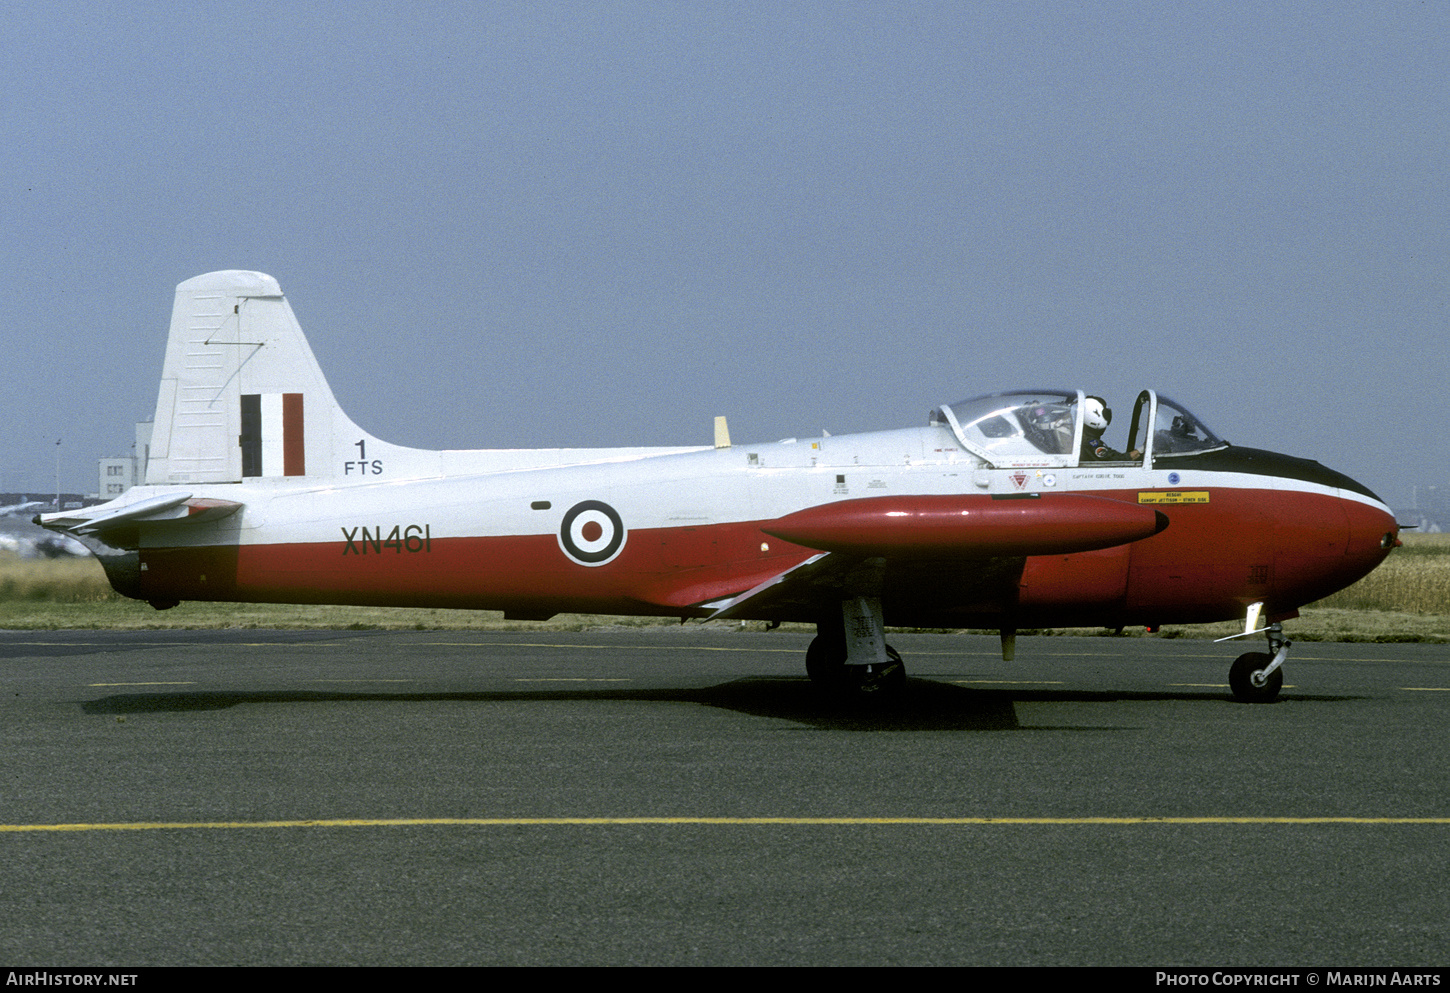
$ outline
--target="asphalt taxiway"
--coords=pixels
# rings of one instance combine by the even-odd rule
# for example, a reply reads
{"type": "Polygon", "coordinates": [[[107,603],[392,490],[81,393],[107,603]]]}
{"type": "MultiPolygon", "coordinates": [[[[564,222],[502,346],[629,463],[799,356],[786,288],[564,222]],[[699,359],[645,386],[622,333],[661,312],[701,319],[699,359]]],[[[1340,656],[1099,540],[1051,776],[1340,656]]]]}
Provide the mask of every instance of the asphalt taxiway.
{"type": "Polygon", "coordinates": [[[1024,638],[1007,664],[990,637],[894,635],[912,676],[901,699],[883,709],[843,706],[818,699],[802,673],[806,636],[680,627],[582,632],[0,632],[0,964],[751,964],[1444,965],[1450,912],[1450,770],[1444,737],[1450,705],[1450,646],[1296,644],[1279,703],[1235,704],[1225,684],[1236,646],[1151,638],[1024,638]]]}

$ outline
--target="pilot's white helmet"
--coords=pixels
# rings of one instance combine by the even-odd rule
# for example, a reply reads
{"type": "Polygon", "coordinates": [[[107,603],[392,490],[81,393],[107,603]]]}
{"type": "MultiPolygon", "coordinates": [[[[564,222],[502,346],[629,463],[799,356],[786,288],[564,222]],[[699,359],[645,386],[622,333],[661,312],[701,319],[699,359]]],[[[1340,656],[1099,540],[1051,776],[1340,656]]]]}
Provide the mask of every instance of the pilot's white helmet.
{"type": "Polygon", "coordinates": [[[1084,407],[1085,424],[1087,428],[1099,431],[1106,430],[1111,420],[1111,411],[1105,405],[1104,401],[1100,398],[1091,396],[1085,398],[1084,407]]]}

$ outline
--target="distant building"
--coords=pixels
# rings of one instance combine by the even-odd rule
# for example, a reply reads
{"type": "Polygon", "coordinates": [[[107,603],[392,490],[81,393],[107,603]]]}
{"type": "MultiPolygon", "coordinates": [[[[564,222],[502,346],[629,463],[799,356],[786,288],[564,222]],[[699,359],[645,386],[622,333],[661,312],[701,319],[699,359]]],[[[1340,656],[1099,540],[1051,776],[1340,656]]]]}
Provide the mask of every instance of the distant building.
{"type": "Polygon", "coordinates": [[[1440,517],[1450,517],[1450,485],[1421,484],[1412,487],[1412,509],[1440,517]]]}
{"type": "Polygon", "coordinates": [[[98,483],[97,496],[103,500],[113,499],[131,488],[144,482],[148,465],[153,423],[148,421],[135,423],[135,441],[131,455],[103,458],[98,461],[98,483]]]}
{"type": "Polygon", "coordinates": [[[1411,488],[1411,507],[1397,511],[1397,518],[1402,525],[1413,525],[1422,533],[1441,533],[1450,529],[1450,484],[1418,484],[1411,488]]]}
{"type": "Polygon", "coordinates": [[[99,483],[97,495],[104,499],[113,498],[120,495],[137,483],[137,458],[129,457],[102,458],[99,462],[99,483]]]}
{"type": "Polygon", "coordinates": [[[1396,519],[1403,528],[1412,528],[1423,534],[1442,533],[1450,526],[1450,515],[1439,517],[1412,509],[1396,511],[1396,519]]]}

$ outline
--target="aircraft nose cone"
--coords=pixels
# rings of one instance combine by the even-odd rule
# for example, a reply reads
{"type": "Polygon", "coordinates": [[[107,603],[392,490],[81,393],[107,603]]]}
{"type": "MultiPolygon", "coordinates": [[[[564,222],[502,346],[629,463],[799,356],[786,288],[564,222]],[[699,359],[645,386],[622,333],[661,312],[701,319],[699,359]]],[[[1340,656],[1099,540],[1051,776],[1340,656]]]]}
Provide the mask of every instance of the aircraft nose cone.
{"type": "Polygon", "coordinates": [[[1290,512],[1277,517],[1273,593],[1277,602],[1298,606],[1324,599],[1367,576],[1395,547],[1398,528],[1388,506],[1361,483],[1316,462],[1281,455],[1263,454],[1266,471],[1283,479],[1279,489],[1289,499],[1284,508],[1290,512]]]}
{"type": "Polygon", "coordinates": [[[1398,524],[1388,507],[1381,503],[1368,504],[1347,496],[1344,501],[1349,530],[1346,557],[1366,564],[1365,575],[1381,563],[1391,550],[1400,544],[1398,537],[1398,524]]]}
{"type": "Polygon", "coordinates": [[[1278,520],[1275,565],[1276,592],[1279,600],[1301,605],[1317,601],[1355,583],[1376,568],[1397,544],[1397,525],[1388,507],[1362,484],[1317,464],[1313,473],[1299,476],[1329,489],[1300,491],[1292,518],[1278,520]]]}
{"type": "Polygon", "coordinates": [[[1390,508],[1368,488],[1348,477],[1338,473],[1340,502],[1347,521],[1348,533],[1344,557],[1362,568],[1355,580],[1366,574],[1381,563],[1391,550],[1400,544],[1398,537],[1399,526],[1390,508]]]}

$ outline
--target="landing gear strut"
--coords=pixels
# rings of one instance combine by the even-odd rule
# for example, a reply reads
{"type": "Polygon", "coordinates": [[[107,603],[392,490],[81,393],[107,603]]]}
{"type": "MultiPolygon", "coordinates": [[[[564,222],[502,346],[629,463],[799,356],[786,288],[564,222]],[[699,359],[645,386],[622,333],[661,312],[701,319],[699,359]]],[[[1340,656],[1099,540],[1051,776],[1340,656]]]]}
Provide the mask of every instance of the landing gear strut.
{"type": "Polygon", "coordinates": [[[806,670],[812,681],[821,688],[853,698],[885,698],[894,695],[905,683],[906,673],[900,654],[885,642],[880,600],[862,597],[842,603],[840,620],[831,619],[818,622],[818,634],[807,649],[806,670]]]}
{"type": "Polygon", "coordinates": [[[1230,687],[1235,698],[1241,702],[1256,703],[1272,702],[1280,693],[1283,683],[1282,667],[1292,643],[1284,637],[1281,623],[1276,621],[1262,628],[1255,628],[1262,605],[1258,602],[1249,607],[1244,633],[1217,640],[1224,641],[1264,632],[1268,641],[1269,653],[1251,652],[1241,655],[1231,667],[1229,677],[1230,687]]]}
{"type": "Polygon", "coordinates": [[[826,690],[859,697],[890,696],[905,680],[905,669],[899,652],[889,645],[885,646],[886,662],[848,665],[845,655],[831,651],[834,646],[818,635],[808,647],[806,662],[807,674],[815,684],[826,690]]]}

